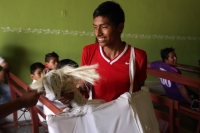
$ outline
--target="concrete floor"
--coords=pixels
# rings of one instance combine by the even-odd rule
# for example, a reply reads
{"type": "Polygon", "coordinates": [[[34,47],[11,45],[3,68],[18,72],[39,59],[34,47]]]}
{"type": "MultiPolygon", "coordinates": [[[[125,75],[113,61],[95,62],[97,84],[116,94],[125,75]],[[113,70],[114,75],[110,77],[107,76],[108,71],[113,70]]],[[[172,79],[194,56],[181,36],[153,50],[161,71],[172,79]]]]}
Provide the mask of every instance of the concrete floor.
{"type": "MultiPolygon", "coordinates": [[[[27,122],[25,121],[20,121],[22,122],[18,122],[23,126],[8,128],[0,128],[0,133],[32,133],[31,125],[27,122]]],[[[47,133],[43,127],[41,125],[39,128],[39,133],[47,133]]],[[[14,123],[8,122],[6,123],[0,125],[1,126],[10,126],[14,123]]]]}

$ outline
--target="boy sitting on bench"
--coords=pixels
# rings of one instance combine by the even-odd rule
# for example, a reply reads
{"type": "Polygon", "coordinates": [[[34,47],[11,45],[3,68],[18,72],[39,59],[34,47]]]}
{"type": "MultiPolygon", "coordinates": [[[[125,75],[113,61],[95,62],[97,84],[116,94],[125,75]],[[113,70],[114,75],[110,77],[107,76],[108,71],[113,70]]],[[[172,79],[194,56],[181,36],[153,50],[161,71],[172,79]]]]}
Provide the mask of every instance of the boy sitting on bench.
{"type": "MultiPolygon", "coordinates": [[[[165,91],[167,96],[172,99],[181,102],[185,102],[190,104],[192,109],[200,110],[199,109],[199,101],[196,99],[199,99],[199,95],[193,91],[187,88],[188,87],[184,85],[179,83],[173,82],[169,80],[161,78],[160,77],[160,81],[165,91]]],[[[149,68],[154,68],[158,69],[162,71],[166,71],[174,73],[181,74],[180,70],[177,68],[175,66],[177,62],[177,57],[174,49],[172,48],[164,48],[166,49],[161,49],[160,55],[161,54],[162,61],[157,61],[148,63],[147,66],[149,68]]]]}

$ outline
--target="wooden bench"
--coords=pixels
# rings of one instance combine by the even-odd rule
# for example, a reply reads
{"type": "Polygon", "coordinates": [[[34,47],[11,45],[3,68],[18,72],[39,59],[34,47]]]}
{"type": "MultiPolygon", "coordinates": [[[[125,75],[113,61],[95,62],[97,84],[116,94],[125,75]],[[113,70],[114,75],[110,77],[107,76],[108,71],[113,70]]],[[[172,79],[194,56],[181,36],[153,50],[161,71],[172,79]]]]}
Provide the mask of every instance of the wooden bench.
{"type": "Polygon", "coordinates": [[[198,67],[187,65],[181,64],[177,64],[176,67],[181,70],[194,73],[199,74],[200,74],[200,67],[198,67]]]}
{"type": "MultiPolygon", "coordinates": [[[[196,88],[199,90],[200,90],[200,79],[195,78],[191,77],[178,74],[168,72],[159,70],[157,69],[148,68],[147,70],[147,74],[153,76],[166,79],[183,84],[189,86],[196,88]]],[[[195,110],[190,109],[188,105],[187,107],[186,105],[173,100],[174,104],[173,108],[175,111],[183,114],[193,118],[197,120],[198,120],[198,124],[197,133],[199,133],[200,131],[200,112],[195,110]]]]}
{"type": "MultiPolygon", "coordinates": [[[[18,78],[13,74],[12,73],[8,73],[7,76],[9,86],[11,90],[12,101],[13,99],[14,101],[17,97],[17,95],[20,96],[26,91],[30,90],[31,88],[26,84],[18,78]]],[[[39,121],[37,112],[38,113],[44,118],[46,118],[45,114],[44,114],[42,109],[40,107],[36,106],[35,106],[31,108],[30,107],[29,111],[31,115],[32,133],[39,133],[39,126],[43,125],[45,129],[48,130],[46,126],[41,122],[39,121]]],[[[42,103],[49,108],[50,108],[53,113],[57,114],[61,112],[62,110],[58,108],[48,100],[48,99],[41,95],[39,99],[41,103],[42,103]]],[[[13,115],[14,122],[15,122],[13,126],[5,127],[4,128],[18,127],[21,126],[18,122],[17,120],[18,120],[17,112],[14,112],[13,115]]]]}
{"type": "Polygon", "coordinates": [[[161,133],[165,132],[172,133],[175,131],[174,126],[175,124],[178,128],[180,124],[179,125],[179,120],[177,117],[174,121],[174,113],[175,115],[173,107],[174,105],[172,104],[174,104],[173,100],[170,99],[166,97],[158,95],[158,94],[151,93],[150,95],[153,102],[154,103],[158,104],[160,108],[160,106],[168,107],[167,108],[168,111],[164,112],[166,111],[161,111],[161,110],[156,108],[154,109],[156,117],[157,117],[158,121],[160,120],[158,119],[164,120],[164,127],[160,125],[161,123],[162,122],[158,122],[160,126],[158,127],[160,127],[160,131],[161,133]]]}
{"type": "MultiPolygon", "coordinates": [[[[7,76],[8,82],[9,88],[10,86],[11,98],[12,100],[16,100],[15,99],[23,94],[23,91],[27,91],[29,89],[28,85],[24,84],[22,81],[15,77],[12,73],[8,73],[7,76]],[[16,86],[15,82],[18,82],[16,83],[21,84],[20,88],[16,86]],[[11,76],[12,78],[12,79],[10,78],[11,76]]],[[[0,128],[11,128],[16,127],[27,126],[31,124],[20,124],[18,121],[18,116],[17,112],[13,112],[15,113],[12,113],[13,119],[13,123],[9,125],[5,126],[1,126],[0,128]]]]}

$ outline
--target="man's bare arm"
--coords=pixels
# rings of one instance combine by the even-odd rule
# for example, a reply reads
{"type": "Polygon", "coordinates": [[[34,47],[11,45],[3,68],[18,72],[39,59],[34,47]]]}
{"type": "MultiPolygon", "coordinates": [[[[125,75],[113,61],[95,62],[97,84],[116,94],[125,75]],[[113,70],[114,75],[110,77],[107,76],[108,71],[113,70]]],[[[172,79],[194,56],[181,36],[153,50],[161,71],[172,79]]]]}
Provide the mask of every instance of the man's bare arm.
{"type": "Polygon", "coordinates": [[[5,117],[10,114],[24,107],[25,108],[31,107],[35,105],[37,102],[39,98],[40,94],[38,93],[36,92],[38,91],[31,91],[27,92],[24,94],[19,98],[17,98],[17,99],[7,103],[3,104],[0,105],[0,119],[5,117]]]}
{"type": "Polygon", "coordinates": [[[192,100],[189,95],[187,89],[185,85],[179,85],[178,87],[180,91],[180,92],[185,99],[191,104],[192,100]]]}

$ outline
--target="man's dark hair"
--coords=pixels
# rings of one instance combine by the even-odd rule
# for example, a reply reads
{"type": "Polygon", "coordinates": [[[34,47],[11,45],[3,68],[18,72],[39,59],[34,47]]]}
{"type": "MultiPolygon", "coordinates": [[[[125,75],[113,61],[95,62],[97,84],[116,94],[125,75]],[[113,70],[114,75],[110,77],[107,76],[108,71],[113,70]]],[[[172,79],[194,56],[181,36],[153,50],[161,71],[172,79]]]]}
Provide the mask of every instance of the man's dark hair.
{"type": "Polygon", "coordinates": [[[64,60],[60,60],[57,65],[57,69],[59,69],[67,65],[70,66],[75,67],[76,68],[80,66],[74,61],[70,59],[62,59],[64,60]]]}
{"type": "Polygon", "coordinates": [[[45,62],[49,62],[51,58],[51,57],[55,57],[55,58],[59,59],[59,57],[57,53],[53,52],[51,53],[49,53],[45,55],[45,62]]]}
{"type": "Polygon", "coordinates": [[[42,63],[38,62],[34,63],[30,66],[30,73],[33,74],[35,73],[33,72],[37,71],[35,70],[39,68],[44,69],[45,67],[42,63]]]}
{"type": "Polygon", "coordinates": [[[171,48],[160,49],[162,50],[160,52],[162,60],[164,63],[166,59],[167,60],[169,56],[170,51],[171,52],[174,52],[175,50],[175,49],[171,47],[171,48]]]}
{"type": "Polygon", "coordinates": [[[124,23],[125,21],[125,17],[124,12],[120,5],[118,3],[110,1],[105,1],[107,2],[104,2],[98,6],[95,10],[93,14],[93,19],[99,16],[103,16],[108,18],[108,20],[116,26],[117,26],[121,23],[124,23]]]}

